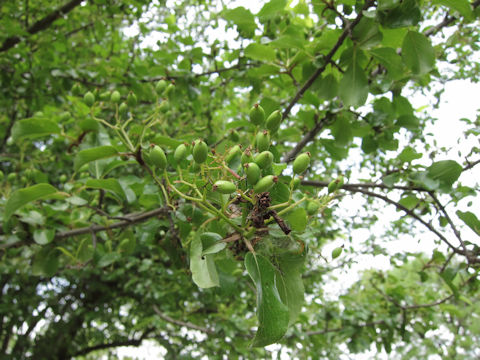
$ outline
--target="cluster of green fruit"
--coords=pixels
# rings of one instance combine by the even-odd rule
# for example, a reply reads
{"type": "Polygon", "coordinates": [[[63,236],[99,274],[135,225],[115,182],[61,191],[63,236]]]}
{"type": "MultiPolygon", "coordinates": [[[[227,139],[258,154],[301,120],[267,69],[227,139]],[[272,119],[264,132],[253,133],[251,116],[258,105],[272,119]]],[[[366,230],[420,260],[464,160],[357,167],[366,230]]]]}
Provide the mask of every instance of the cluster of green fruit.
{"type": "MultiPolygon", "coordinates": [[[[282,117],[280,111],[276,110],[265,120],[265,113],[263,109],[259,104],[255,104],[250,111],[249,115],[251,122],[259,128],[265,124],[266,129],[260,129],[256,134],[252,145],[247,147],[242,153],[242,145],[236,145],[230,148],[224,156],[220,155],[215,159],[217,162],[223,160],[227,165],[231,163],[234,158],[240,157],[240,165],[236,172],[243,172],[244,178],[249,186],[253,187],[254,193],[260,193],[270,190],[274,184],[278,182],[278,177],[269,173],[274,160],[274,155],[269,149],[271,145],[271,134],[275,134],[278,131],[282,117]],[[256,148],[256,154],[253,154],[253,148],[256,148]]],[[[153,145],[149,153],[145,154],[145,158],[148,163],[155,166],[158,170],[163,171],[167,165],[167,158],[163,149],[157,145],[153,145]]],[[[208,157],[209,148],[205,141],[198,139],[192,143],[191,151],[194,162],[198,165],[205,163],[208,157]]],[[[237,191],[237,186],[233,181],[222,179],[214,182],[212,190],[224,194],[231,194],[237,191]]],[[[293,163],[293,173],[299,175],[306,171],[310,163],[310,153],[306,152],[299,155],[293,163]]],[[[175,164],[182,162],[189,154],[189,144],[180,144],[175,150],[173,157],[175,164]]]]}

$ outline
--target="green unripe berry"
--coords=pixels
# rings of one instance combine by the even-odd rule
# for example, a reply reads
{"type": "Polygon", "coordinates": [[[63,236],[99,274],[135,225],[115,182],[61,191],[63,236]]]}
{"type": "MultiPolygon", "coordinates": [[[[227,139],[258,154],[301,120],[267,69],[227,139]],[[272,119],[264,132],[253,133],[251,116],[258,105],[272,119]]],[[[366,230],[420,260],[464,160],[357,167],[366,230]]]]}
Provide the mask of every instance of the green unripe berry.
{"type": "Polygon", "coordinates": [[[166,88],[168,84],[167,81],[162,79],[163,80],[159,80],[156,84],[155,89],[158,94],[162,94],[166,88]]]}
{"type": "Polygon", "coordinates": [[[258,152],[262,152],[268,150],[270,146],[270,136],[269,131],[265,130],[260,132],[256,135],[256,145],[258,152]]]}
{"type": "Polygon", "coordinates": [[[127,113],[128,109],[128,105],[124,102],[122,102],[119,107],[119,111],[118,109],[120,115],[123,115],[127,113]]]}
{"type": "Polygon", "coordinates": [[[236,156],[238,156],[242,153],[239,145],[234,145],[228,152],[228,153],[225,158],[226,163],[229,164],[234,160],[236,156]]]}
{"type": "Polygon", "coordinates": [[[59,177],[60,184],[61,183],[63,183],[67,181],[67,175],[63,174],[59,177]]]}
{"type": "Polygon", "coordinates": [[[95,102],[95,97],[93,93],[89,91],[84,95],[84,102],[88,107],[92,107],[95,102]]]}
{"type": "Polygon", "coordinates": [[[282,113],[278,110],[274,110],[269,116],[266,121],[266,125],[267,129],[271,131],[271,133],[274,133],[279,129],[282,118],[282,113]]]}
{"type": "Polygon", "coordinates": [[[218,191],[219,193],[226,194],[230,194],[236,191],[236,185],[233,183],[229,181],[221,180],[217,180],[213,186],[213,191],[218,191]]]}
{"type": "Polygon", "coordinates": [[[299,155],[297,157],[294,161],[293,166],[293,172],[296,174],[300,174],[304,172],[308,167],[310,163],[310,154],[311,153],[307,152],[299,155]]]}
{"type": "Polygon", "coordinates": [[[166,168],[167,162],[166,156],[163,150],[159,146],[155,145],[150,152],[149,157],[151,163],[155,166],[160,170],[162,170],[166,168]]]}
{"type": "Polygon", "coordinates": [[[254,124],[259,126],[263,124],[264,123],[265,115],[264,109],[257,103],[251,108],[249,113],[250,121],[254,124]]]}
{"type": "Polygon", "coordinates": [[[344,180],[343,176],[339,176],[338,178],[334,180],[329,183],[327,188],[329,194],[334,192],[340,189],[344,184],[344,180]]]}
{"type": "Polygon", "coordinates": [[[308,215],[312,215],[316,214],[320,206],[321,205],[317,202],[315,201],[309,201],[307,205],[306,210],[308,215]]]}
{"type": "Polygon", "coordinates": [[[71,118],[71,114],[67,111],[60,114],[60,122],[65,122],[71,118]]]}
{"type": "Polygon", "coordinates": [[[167,96],[175,89],[175,85],[172,83],[170,83],[167,87],[164,92],[164,95],[167,96]]]}
{"type": "Polygon", "coordinates": [[[197,140],[193,148],[193,157],[196,163],[200,164],[206,161],[208,154],[208,148],[207,144],[203,141],[201,140],[197,140]]]}
{"type": "Polygon", "coordinates": [[[133,107],[137,105],[137,99],[136,95],[132,92],[130,92],[127,97],[127,104],[129,107],[133,107]]]}
{"type": "Polygon", "coordinates": [[[82,91],[80,84],[76,83],[72,86],[71,90],[73,95],[77,96],[81,95],[82,91]]]}
{"type": "Polygon", "coordinates": [[[332,259],[334,259],[340,256],[342,252],[343,248],[343,246],[339,247],[338,247],[332,250],[331,257],[332,255],[332,259]]]}
{"type": "Polygon", "coordinates": [[[244,165],[245,171],[246,177],[247,175],[247,180],[249,184],[254,185],[259,181],[261,174],[261,170],[259,166],[255,163],[251,162],[244,165]]]}
{"type": "Polygon", "coordinates": [[[170,105],[168,101],[166,100],[164,100],[160,103],[159,108],[160,112],[165,113],[170,109],[170,105]]]}
{"type": "Polygon", "coordinates": [[[99,99],[103,101],[107,101],[111,97],[111,93],[108,91],[106,91],[99,94],[99,99]]]}
{"type": "Polygon", "coordinates": [[[249,163],[253,161],[253,157],[251,153],[250,147],[247,147],[243,153],[242,152],[241,160],[241,164],[243,165],[247,163],[249,163]]]}
{"type": "Polygon", "coordinates": [[[7,176],[7,181],[10,182],[10,183],[15,181],[16,179],[16,173],[9,173],[7,176]]]}
{"type": "Polygon", "coordinates": [[[269,151],[263,151],[255,156],[254,161],[261,169],[264,169],[268,167],[272,164],[273,160],[273,154],[269,151]]]}
{"type": "Polygon", "coordinates": [[[254,191],[255,193],[259,193],[267,191],[278,181],[278,177],[271,175],[267,175],[259,180],[254,187],[254,191]]]}
{"type": "Polygon", "coordinates": [[[110,97],[110,100],[111,102],[116,104],[120,103],[121,99],[121,96],[119,92],[117,91],[113,91],[110,97]]]}
{"type": "Polygon", "coordinates": [[[187,147],[184,145],[186,144],[180,144],[176,149],[174,153],[174,159],[176,163],[180,163],[182,161],[187,157],[187,147]]]}

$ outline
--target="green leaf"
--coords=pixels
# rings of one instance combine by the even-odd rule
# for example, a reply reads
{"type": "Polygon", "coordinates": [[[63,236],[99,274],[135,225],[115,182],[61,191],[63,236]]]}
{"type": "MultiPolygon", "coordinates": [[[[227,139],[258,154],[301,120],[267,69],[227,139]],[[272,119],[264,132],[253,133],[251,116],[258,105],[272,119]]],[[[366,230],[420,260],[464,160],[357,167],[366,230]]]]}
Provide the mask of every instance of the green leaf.
{"type": "Polygon", "coordinates": [[[408,146],[398,155],[397,159],[403,162],[410,162],[416,159],[420,159],[422,156],[422,154],[421,153],[417,153],[412,147],[408,146]]]}
{"type": "Polygon", "coordinates": [[[411,69],[413,73],[421,75],[429,72],[435,66],[435,55],[434,50],[429,39],[424,35],[414,31],[409,31],[405,36],[402,46],[402,58],[407,67],[411,69]]]}
{"type": "Polygon", "coordinates": [[[442,191],[449,191],[454,183],[459,177],[462,172],[462,166],[455,161],[451,160],[444,160],[433,163],[427,170],[428,177],[432,179],[440,182],[440,187],[442,191]]]}
{"type": "Polygon", "coordinates": [[[55,230],[51,229],[35,229],[33,233],[33,238],[36,243],[40,245],[45,245],[49,243],[54,239],[55,235],[55,230]]]}
{"type": "Polygon", "coordinates": [[[99,147],[91,148],[80,151],[76,156],[74,160],[74,170],[77,171],[85,164],[93,161],[110,157],[118,155],[118,151],[112,146],[101,146],[99,147]]]}
{"type": "Polygon", "coordinates": [[[285,8],[287,1],[285,0],[271,0],[263,6],[257,15],[260,18],[270,18],[274,16],[285,8]]]}
{"type": "Polygon", "coordinates": [[[60,134],[60,128],[56,122],[42,118],[31,118],[29,119],[25,119],[15,122],[15,123],[12,129],[12,139],[15,141],[21,138],[27,137],[28,138],[32,138],[50,135],[53,134],[60,134]]]}
{"type": "Polygon", "coordinates": [[[387,70],[388,74],[392,79],[397,80],[403,77],[403,73],[402,71],[403,65],[401,56],[397,54],[393,48],[388,47],[378,48],[369,51],[387,70]]]}
{"type": "Polygon", "coordinates": [[[50,277],[54,276],[57,271],[59,266],[59,262],[56,250],[49,247],[44,247],[38,252],[36,254],[33,260],[32,269],[32,274],[35,276],[41,276],[50,277]]]}
{"type": "Polygon", "coordinates": [[[275,258],[278,269],[277,273],[278,277],[277,286],[282,302],[288,306],[289,312],[289,325],[292,325],[296,320],[301,311],[302,306],[304,302],[304,294],[305,290],[303,284],[301,271],[306,257],[306,252],[304,251],[301,253],[288,252],[280,255],[275,258]]]}
{"type": "Polygon", "coordinates": [[[307,214],[305,209],[300,207],[298,207],[288,213],[285,218],[287,220],[293,231],[301,232],[305,231],[308,220],[307,214]]]}
{"type": "Polygon", "coordinates": [[[224,13],[224,18],[235,23],[239,32],[243,37],[247,37],[249,38],[253,37],[256,28],[257,28],[253,14],[248,10],[243,7],[238,7],[231,10],[226,10],[224,13]]]}
{"type": "Polygon", "coordinates": [[[204,250],[202,251],[202,255],[204,256],[209,254],[213,254],[217,253],[221,251],[226,248],[226,243],[224,242],[218,242],[216,243],[215,243],[204,250]]]}
{"type": "Polygon", "coordinates": [[[445,282],[452,291],[453,295],[454,293],[455,298],[458,298],[459,294],[458,289],[453,283],[453,279],[454,279],[456,275],[456,271],[454,269],[450,268],[446,268],[443,272],[440,272],[440,276],[445,282]]]}
{"type": "Polygon", "coordinates": [[[272,265],[268,259],[258,254],[255,256],[249,252],[245,258],[245,266],[256,287],[257,295],[257,316],[259,324],[252,346],[257,347],[262,347],[276,342],[282,338],[287,331],[290,317],[288,307],[282,301],[276,285],[279,281],[276,268],[272,265]]]}
{"type": "Polygon", "coordinates": [[[201,288],[208,288],[212,287],[219,286],[219,279],[217,271],[215,265],[213,255],[202,255],[203,249],[202,244],[202,240],[199,236],[195,236],[190,245],[190,269],[192,273],[192,278],[195,283],[201,288]]]}
{"type": "Polygon", "coordinates": [[[389,28],[396,28],[414,26],[418,24],[422,18],[420,9],[417,3],[417,0],[413,0],[393,1],[387,0],[382,2],[382,4],[379,3],[379,8],[377,12],[377,17],[382,26],[389,28]],[[394,3],[398,4],[396,7],[394,3]]]}
{"type": "Polygon", "coordinates": [[[480,236],[480,222],[476,216],[476,215],[469,211],[465,212],[458,210],[455,214],[468,226],[478,235],[480,236]]]}
{"type": "Polygon", "coordinates": [[[339,89],[340,97],[346,107],[351,106],[358,107],[363,105],[367,99],[369,89],[368,88],[368,81],[366,77],[362,68],[355,62],[351,64],[343,75],[343,77],[340,82],[339,89]]]}
{"type": "Polygon", "coordinates": [[[113,193],[119,197],[123,200],[125,200],[126,196],[124,191],[118,180],[111,178],[107,179],[91,179],[87,180],[85,186],[88,188],[101,189],[109,191],[113,193]]]}
{"type": "Polygon", "coordinates": [[[158,134],[157,134],[154,139],[154,143],[157,145],[161,146],[164,145],[172,149],[177,149],[175,148],[184,142],[177,140],[176,140],[170,137],[158,134]]]}
{"type": "Polygon", "coordinates": [[[379,44],[382,40],[383,36],[379,29],[378,23],[371,19],[364,17],[354,29],[353,34],[353,40],[362,48],[370,48],[379,44]]]}
{"type": "Polygon", "coordinates": [[[4,217],[5,222],[12,216],[15,211],[29,203],[46,197],[54,194],[58,192],[56,188],[48,184],[42,183],[25,188],[14,191],[8,200],[5,206],[4,217]]]}
{"type": "Polygon", "coordinates": [[[121,256],[119,253],[115,252],[111,252],[103,255],[99,260],[97,264],[100,268],[106,267],[112,264],[121,258],[121,256]]]}
{"type": "Polygon", "coordinates": [[[445,6],[449,8],[450,10],[457,11],[468,20],[472,19],[473,15],[472,7],[469,1],[467,0],[434,0],[433,3],[436,4],[440,4],[445,6]]]}
{"type": "Polygon", "coordinates": [[[264,61],[274,61],[276,57],[274,49],[266,45],[265,45],[255,43],[249,44],[245,50],[245,56],[249,57],[255,60],[264,61]]]}

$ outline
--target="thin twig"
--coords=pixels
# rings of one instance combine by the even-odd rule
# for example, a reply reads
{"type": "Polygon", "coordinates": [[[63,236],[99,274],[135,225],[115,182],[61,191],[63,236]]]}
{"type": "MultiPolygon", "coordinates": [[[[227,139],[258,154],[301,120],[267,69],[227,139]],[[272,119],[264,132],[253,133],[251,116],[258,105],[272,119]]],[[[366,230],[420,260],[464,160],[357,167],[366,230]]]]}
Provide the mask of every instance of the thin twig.
{"type": "Polygon", "coordinates": [[[179,326],[183,326],[192,329],[200,331],[209,334],[215,334],[215,331],[211,329],[199,326],[195,324],[189,322],[185,322],[180,320],[174,319],[160,311],[156,305],[153,305],[153,309],[156,314],[162,319],[168,322],[179,326]]]}

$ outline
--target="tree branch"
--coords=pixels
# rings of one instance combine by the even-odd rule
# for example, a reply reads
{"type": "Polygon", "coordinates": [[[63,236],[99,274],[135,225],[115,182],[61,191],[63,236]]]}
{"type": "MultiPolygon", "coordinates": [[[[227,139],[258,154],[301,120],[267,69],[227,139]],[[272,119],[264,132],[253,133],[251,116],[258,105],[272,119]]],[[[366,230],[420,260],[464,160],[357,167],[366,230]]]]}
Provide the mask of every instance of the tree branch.
{"type": "Polygon", "coordinates": [[[352,22],[347,25],[335,44],[328,54],[323,58],[324,63],[321,67],[317,69],[305,83],[302,88],[298,91],[294,97],[290,102],[284,111],[282,115],[282,119],[286,119],[289,115],[293,107],[300,99],[303,95],[313,84],[318,77],[323,73],[335,54],[341,46],[347,37],[358,23],[359,23],[363,16],[363,12],[369,8],[374,3],[370,0],[366,0],[364,7],[360,11],[356,18],[352,22]]]}
{"type": "MultiPolygon", "coordinates": [[[[32,35],[43,30],[47,28],[57,19],[73,10],[77,6],[81,4],[82,0],[72,0],[60,8],[52,12],[32,25],[32,26],[27,29],[27,32],[32,35]]],[[[17,36],[12,36],[5,39],[5,40],[0,48],[0,52],[4,52],[8,50],[13,47],[21,41],[21,37],[17,36]]]]}
{"type": "Polygon", "coordinates": [[[56,234],[55,239],[64,239],[69,237],[81,235],[89,233],[95,233],[111,229],[127,227],[135,224],[140,223],[150,218],[161,215],[165,215],[169,213],[170,209],[167,207],[162,207],[146,212],[142,213],[138,213],[128,214],[123,217],[129,220],[124,220],[107,226],[97,225],[61,232],[56,234]]]}
{"type": "Polygon", "coordinates": [[[140,346],[143,340],[152,332],[153,332],[153,328],[149,328],[143,333],[139,339],[129,339],[121,341],[116,341],[111,343],[99,344],[92,346],[88,347],[77,352],[72,356],[82,356],[94,351],[99,350],[118,347],[123,346],[140,346]]]}
{"type": "MultiPolygon", "coordinates": [[[[421,187],[413,186],[402,186],[400,185],[388,186],[384,184],[368,183],[350,183],[342,185],[342,188],[346,190],[353,191],[360,188],[377,188],[391,190],[391,189],[402,190],[406,190],[424,192],[429,192],[428,190],[421,187]]],[[[325,181],[303,180],[301,182],[302,185],[318,187],[328,187],[329,182],[325,181]]]]}
{"type": "Polygon", "coordinates": [[[179,326],[183,326],[192,329],[200,331],[209,334],[215,334],[215,331],[211,329],[202,327],[192,323],[174,319],[172,318],[160,311],[156,305],[153,305],[153,309],[156,314],[162,319],[168,322],[179,326]]]}
{"type": "Polygon", "coordinates": [[[293,160],[298,153],[306,146],[308,142],[312,141],[316,136],[333,117],[334,116],[332,113],[328,113],[320,120],[318,120],[320,114],[316,113],[315,116],[315,126],[309,131],[305,135],[301,141],[297,143],[297,144],[294,148],[284,155],[283,162],[289,162],[293,160]]]}

